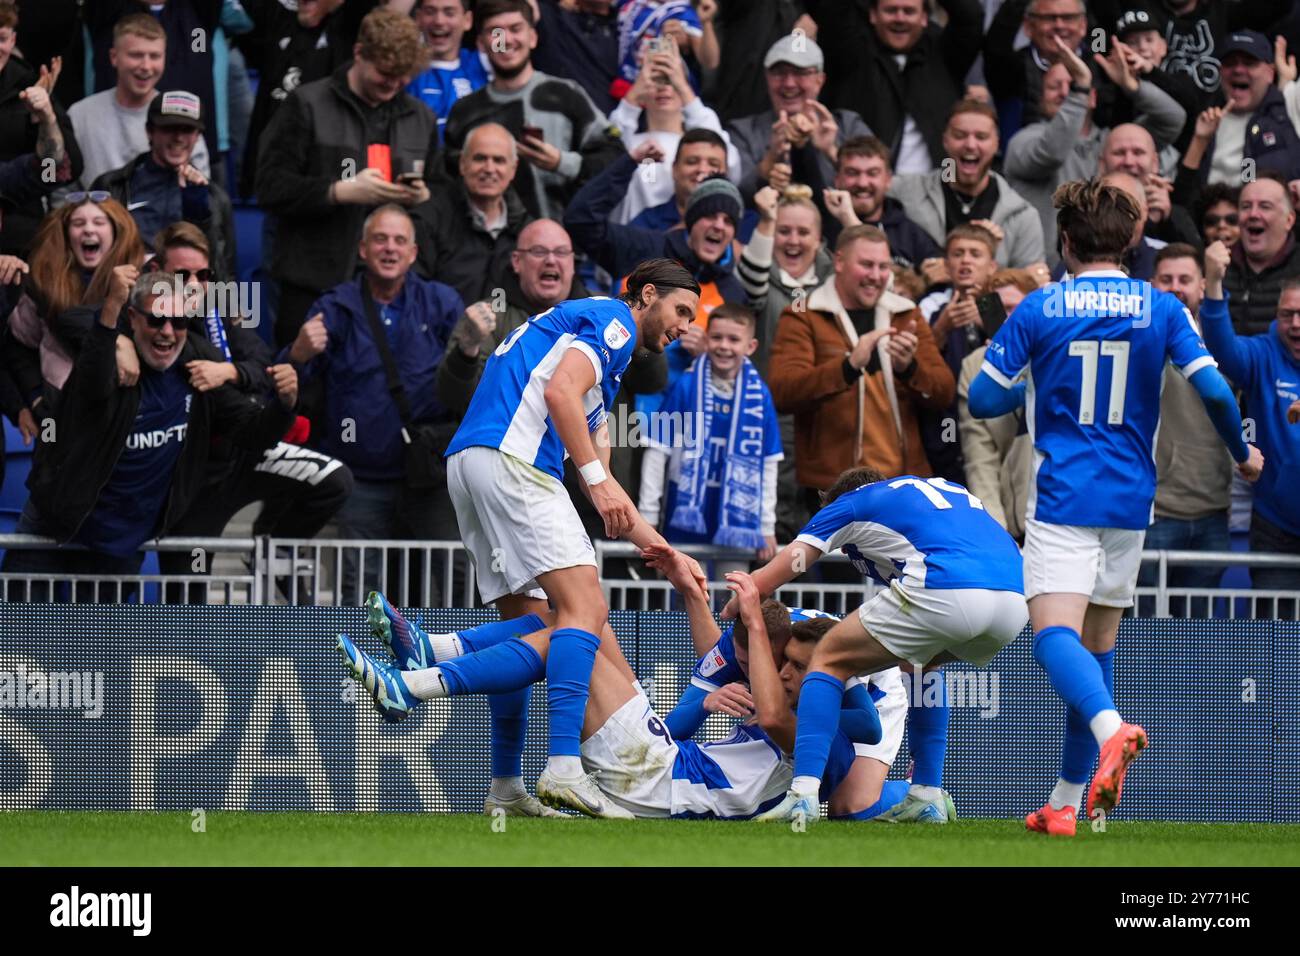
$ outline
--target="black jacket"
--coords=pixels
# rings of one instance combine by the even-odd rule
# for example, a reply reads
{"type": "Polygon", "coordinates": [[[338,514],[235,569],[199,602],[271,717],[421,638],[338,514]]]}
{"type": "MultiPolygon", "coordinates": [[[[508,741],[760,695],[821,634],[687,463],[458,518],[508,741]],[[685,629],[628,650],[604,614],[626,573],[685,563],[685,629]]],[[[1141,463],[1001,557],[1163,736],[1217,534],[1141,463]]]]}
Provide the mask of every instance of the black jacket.
{"type": "Polygon", "coordinates": [[[983,9],[979,0],[939,0],[949,19],[945,29],[931,23],[908,54],[903,70],[898,69],[893,51],[880,43],[868,20],[869,0],[858,0],[852,11],[845,11],[845,0],[805,0],[805,7],[819,24],[818,42],[824,51],[827,82],[822,98],[828,106],[856,110],[874,133],[897,154],[907,115],[912,117],[925,141],[936,167],[945,155],[941,141],[950,108],[964,93],[966,75],[979,53],[983,34],[983,9]]]}
{"type": "Polygon", "coordinates": [[[628,184],[639,166],[630,156],[624,155],[582,188],[569,205],[564,217],[564,225],[576,246],[617,279],[630,274],[639,263],[647,259],[662,257],[674,260],[686,267],[700,284],[713,283],[724,302],[746,303],[748,296],[735,273],[736,258],[730,250],[716,264],[700,261],[688,244],[688,232],[683,228],[675,228],[664,232],[611,222],[608,217],[627,191],[628,184]]]}
{"type": "MultiPolygon", "coordinates": [[[[93,510],[101,490],[111,477],[131,429],[140,402],[140,387],[120,387],[117,382],[116,349],[117,332],[95,323],[65,385],[55,416],[55,441],[38,444],[28,485],[36,509],[42,520],[41,533],[56,538],[61,544],[71,540],[93,510]]],[[[156,534],[161,535],[186,511],[204,480],[212,435],[226,435],[239,445],[258,452],[278,442],[295,417],[276,400],[263,405],[227,386],[203,393],[194,392],[185,442],[172,479],[169,493],[156,534]]],[[[176,360],[180,364],[196,359],[215,359],[217,354],[206,343],[190,337],[176,360]]]]}
{"type": "Polygon", "coordinates": [[[412,209],[419,252],[415,266],[417,274],[452,286],[466,305],[488,298],[510,270],[509,260],[520,232],[533,218],[512,186],[505,194],[508,222],[495,239],[475,223],[463,182],[442,184],[433,190],[430,200],[412,209]]]}
{"type": "Polygon", "coordinates": [[[1300,275],[1300,243],[1292,235],[1272,263],[1257,273],[1247,264],[1239,242],[1233,247],[1231,259],[1223,280],[1223,287],[1229,295],[1229,309],[1234,331],[1240,336],[1252,336],[1267,332],[1275,319],[1283,282],[1300,275]]]}
{"type": "Polygon", "coordinates": [[[249,67],[258,70],[260,75],[249,125],[239,187],[240,195],[253,194],[261,135],[285,99],[300,86],[330,76],[337,68],[350,61],[360,22],[376,6],[376,0],[350,0],[329,14],[312,30],[299,24],[296,11],[279,0],[241,0],[242,6],[256,26],[253,31],[238,38],[236,43],[245,53],[249,67]]]}
{"type": "MultiPolygon", "coordinates": [[[[191,222],[205,232],[210,248],[209,261],[220,278],[233,278],[235,273],[235,237],[232,206],[228,193],[215,182],[209,182],[208,216],[201,220],[197,217],[191,222]]],[[[92,189],[108,191],[114,199],[130,211],[132,199],[132,180],[139,166],[152,155],[146,151],[123,166],[100,175],[92,185],[92,189]]],[[[154,236],[141,235],[147,246],[152,246],[154,236]]],[[[170,185],[179,191],[179,186],[174,180],[170,185]]]]}
{"type": "MultiPolygon", "coordinates": [[[[884,231],[889,241],[890,250],[893,262],[918,272],[924,259],[943,256],[943,250],[924,229],[906,215],[903,205],[893,197],[886,197],[882,206],[880,222],[874,224],[884,231]]],[[[835,218],[826,214],[823,218],[825,248],[833,250],[839,234],[843,228],[835,218]]]]}
{"type": "MultiPolygon", "coordinates": [[[[563,183],[553,174],[543,179],[541,191],[553,214],[563,210],[579,187],[626,152],[617,130],[594,108],[575,81],[544,76],[528,94],[530,109],[540,113],[558,113],[570,130],[570,141],[550,143],[563,151],[572,150],[580,155],[581,163],[575,179],[563,183]]],[[[499,123],[517,139],[522,139],[525,114],[523,100],[499,102],[492,99],[488,86],[458,99],[449,113],[444,129],[445,156],[443,170],[449,178],[458,179],[459,154],[469,133],[474,127],[490,122],[499,123]]],[[[539,191],[534,167],[528,161],[519,161],[513,185],[531,216],[537,218],[545,213],[538,196],[539,191]]]]}
{"type": "MultiPolygon", "coordinates": [[[[7,161],[36,151],[39,126],[31,122],[31,115],[19,97],[22,91],[36,83],[37,72],[17,56],[12,56],[0,74],[0,161],[7,161]]],[[[39,195],[27,194],[16,200],[0,199],[0,215],[3,219],[3,229],[0,233],[0,254],[14,254],[25,258],[44,211],[39,195]]],[[[64,141],[66,154],[65,169],[59,170],[61,182],[69,182],[82,174],[82,159],[70,120],[63,108],[55,101],[54,106],[64,141]]],[[[51,191],[59,183],[50,183],[42,192],[51,191]]]]}
{"type": "MultiPolygon", "coordinates": [[[[367,166],[367,107],[348,89],[345,64],[327,78],[303,85],[287,98],[263,134],[256,177],[256,190],[261,208],[278,218],[271,273],[278,280],[321,293],[353,277],[364,220],[372,208],[353,204],[333,206],[328,199],[331,185],[350,171],[357,174],[367,166]]],[[[424,160],[427,176],[433,168],[437,149],[435,116],[424,104],[404,92],[375,109],[386,126],[394,167],[424,160]]]]}

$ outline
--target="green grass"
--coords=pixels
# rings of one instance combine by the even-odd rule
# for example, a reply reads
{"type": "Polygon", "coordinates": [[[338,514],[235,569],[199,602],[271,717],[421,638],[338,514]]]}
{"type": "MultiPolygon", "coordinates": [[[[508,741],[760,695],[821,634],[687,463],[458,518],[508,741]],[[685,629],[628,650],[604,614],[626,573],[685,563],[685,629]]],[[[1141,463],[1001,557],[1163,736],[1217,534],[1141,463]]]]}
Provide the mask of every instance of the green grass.
{"type": "Polygon", "coordinates": [[[505,832],[494,832],[490,818],[466,814],[409,814],[207,813],[205,833],[192,833],[190,813],[58,812],[0,812],[0,866],[367,865],[954,865],[1062,865],[1165,866],[1300,865],[1300,826],[1265,824],[1215,824],[1113,822],[1104,834],[1083,829],[1073,841],[1026,834],[1021,821],[969,820],[938,827],[853,823],[819,823],[800,834],[780,825],[703,821],[504,820],[505,832]]]}

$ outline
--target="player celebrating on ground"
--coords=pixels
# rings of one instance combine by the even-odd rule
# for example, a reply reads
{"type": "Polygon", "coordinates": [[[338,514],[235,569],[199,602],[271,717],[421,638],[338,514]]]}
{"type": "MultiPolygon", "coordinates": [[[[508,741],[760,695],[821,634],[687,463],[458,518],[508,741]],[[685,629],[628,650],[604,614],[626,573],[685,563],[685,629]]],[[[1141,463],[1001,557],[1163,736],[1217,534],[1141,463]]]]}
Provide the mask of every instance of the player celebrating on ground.
{"type": "Polygon", "coordinates": [[[1138,205],[1123,191],[1096,181],[1065,183],[1055,194],[1062,257],[1073,278],[1046,286],[1027,297],[994,337],[968,399],[975,417],[995,417],[1026,403],[1026,420],[1035,450],[1034,473],[1027,514],[1024,567],[1036,658],[1068,708],[1060,778],[1046,806],[1026,817],[1029,830],[1072,837],[1084,783],[1100,746],[1101,761],[1088,795],[1088,814],[1111,810],[1118,801],[1126,769],[1148,742],[1143,728],[1122,721],[1113,700],[1113,651],[1122,611],[1133,603],[1144,535],[1152,515],[1156,475],[1152,447],[1159,416],[1162,369],[1168,356],[1200,394],[1216,429],[1247,479],[1257,478],[1264,462],[1258,450],[1243,443],[1234,397],[1199,337],[1189,313],[1178,299],[1120,272],[1120,264],[1140,225],[1138,205]],[[1027,382],[1013,384],[1027,368],[1027,382]]]}
{"type": "MultiPolygon", "coordinates": [[[[616,299],[601,297],[565,302],[536,316],[510,334],[489,359],[462,423],[447,450],[448,485],[463,541],[473,560],[482,601],[496,604],[503,618],[517,618],[546,609],[548,599],[558,615],[547,661],[550,760],[537,783],[538,797],[547,804],[568,806],[593,816],[627,816],[598,790],[581,769],[580,740],[589,676],[599,649],[631,680],[635,680],[615,641],[600,640],[608,616],[592,545],[562,483],[564,457],[572,457],[610,538],[626,538],[641,547],[667,542],[641,518],[627,494],[608,473],[609,443],[605,420],[636,347],[658,352],[685,331],[694,319],[701,287],[684,267],[668,259],[644,261],[628,276],[625,294],[616,299]]],[[[702,571],[691,562],[699,590],[707,589],[702,571]]],[[[516,799],[522,791],[522,779],[513,777],[516,799]]]]}
{"type": "MultiPolygon", "coordinates": [[[[699,659],[675,708],[663,717],[670,734],[678,741],[692,738],[712,713],[721,712],[746,720],[756,712],[750,679],[749,647],[735,628],[719,629],[708,601],[690,587],[691,577],[683,555],[651,548],[642,553],[649,566],[664,573],[683,598],[695,651],[699,659]]],[[[908,782],[886,780],[900,745],[908,713],[908,696],[898,667],[847,681],[841,712],[841,729],[849,712],[874,710],[883,730],[878,743],[853,743],[857,758],[845,780],[835,789],[830,806],[831,819],[872,820],[900,805],[908,794],[908,782]]],[[[816,644],[839,619],[821,610],[789,608],[770,598],[760,604],[765,627],[782,681],[795,698],[816,644]]],[[[942,791],[942,810],[932,815],[933,822],[945,822],[953,815],[951,797],[942,791]]],[[[913,752],[917,751],[914,728],[913,752]]]]}
{"type": "MultiPolygon", "coordinates": [[[[582,731],[582,759],[602,800],[620,810],[603,816],[744,819],[781,800],[792,776],[788,755],[793,749],[799,684],[778,674],[757,589],[747,574],[728,573],[729,587],[740,596],[736,638],[748,647],[754,719],[742,725],[726,740],[703,744],[675,740],[660,717],[656,715],[640,687],[606,654],[597,655],[591,669],[582,731]]],[[[402,698],[413,708],[422,700],[478,693],[506,693],[543,679],[549,670],[548,651],[554,652],[554,632],[548,629],[516,638],[496,622],[460,634],[476,651],[419,671],[402,671],[363,652],[342,634],[337,643],[345,665],[383,710],[385,699],[402,698]]],[[[855,766],[854,742],[879,743],[882,730],[874,707],[844,711],[828,743],[829,758],[822,795],[831,800],[855,766]]],[[[553,611],[541,616],[554,621],[553,611]]],[[[819,635],[807,634],[811,644],[819,635]]]]}
{"type": "MultiPolygon", "coordinates": [[[[889,481],[872,469],[861,467],[844,472],[824,495],[826,503],[790,545],[754,574],[754,582],[766,596],[807,570],[826,552],[841,548],[859,570],[888,587],[829,631],[817,646],[801,688],[793,784],[784,802],[757,819],[817,821],[819,813],[818,795],[847,680],[854,675],[872,673],[902,663],[931,668],[956,659],[983,666],[1019,633],[1028,617],[1023,592],[1021,557],[1014,541],[966,488],[941,479],[904,476],[889,481]]],[[[922,805],[942,800],[942,790],[922,784],[912,801],[922,805]]],[[[723,610],[723,617],[734,615],[734,600],[723,610]]]]}

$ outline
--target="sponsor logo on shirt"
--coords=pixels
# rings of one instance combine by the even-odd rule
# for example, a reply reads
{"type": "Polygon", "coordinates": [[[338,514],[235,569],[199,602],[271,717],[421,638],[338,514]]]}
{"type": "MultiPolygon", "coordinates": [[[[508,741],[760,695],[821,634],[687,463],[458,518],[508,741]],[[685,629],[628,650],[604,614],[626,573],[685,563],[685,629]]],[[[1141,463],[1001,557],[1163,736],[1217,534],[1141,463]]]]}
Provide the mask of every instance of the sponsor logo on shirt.
{"type": "Polygon", "coordinates": [[[726,666],[726,661],[719,649],[715,647],[702,659],[699,666],[701,676],[706,677],[713,675],[726,666]]]}
{"type": "Polygon", "coordinates": [[[134,433],[127,437],[125,446],[127,450],[135,450],[159,448],[164,447],[174,438],[179,442],[184,442],[187,427],[187,423],[182,423],[168,428],[134,433]]]}
{"type": "Polygon", "coordinates": [[[631,334],[618,319],[614,319],[606,327],[603,334],[604,342],[613,350],[617,350],[624,346],[631,338],[631,334]]]}
{"type": "Polygon", "coordinates": [[[1298,383],[1284,381],[1280,378],[1275,380],[1276,387],[1278,396],[1293,402],[1300,401],[1300,394],[1293,390],[1297,388],[1298,383]]]}

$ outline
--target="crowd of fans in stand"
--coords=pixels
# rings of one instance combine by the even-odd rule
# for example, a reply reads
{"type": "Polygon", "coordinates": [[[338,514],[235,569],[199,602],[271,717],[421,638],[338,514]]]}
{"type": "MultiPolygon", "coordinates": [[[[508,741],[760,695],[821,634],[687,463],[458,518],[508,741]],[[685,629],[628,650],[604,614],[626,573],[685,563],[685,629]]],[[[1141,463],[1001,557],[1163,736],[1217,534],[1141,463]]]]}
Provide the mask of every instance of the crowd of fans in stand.
{"type": "MultiPolygon", "coordinates": [[[[1160,483],[1147,547],[1228,551],[1235,530],[1256,550],[1300,554],[1300,423],[1300,317],[1300,81],[1300,4],[1285,0],[146,0],[0,0],[0,405],[35,455],[18,529],[82,547],[8,552],[4,571],[134,571],[144,542],[162,534],[218,535],[240,507],[261,501],[255,532],[311,538],[332,522],[342,538],[455,539],[456,525],[436,451],[450,439],[491,353],[530,317],[565,300],[614,293],[638,261],[663,255],[687,265],[704,289],[696,326],[661,355],[639,354],[626,374],[614,416],[614,473],[670,541],[728,546],[743,564],[792,539],[836,476],[851,466],[963,482],[1014,535],[1021,535],[1033,458],[1023,413],[975,420],[965,401],[991,335],[1027,292],[1062,276],[1051,196],[1064,181],[1100,176],[1132,194],[1145,214],[1125,261],[1128,272],[1180,297],[1195,320],[1208,279],[1226,291],[1233,330],[1206,337],[1253,421],[1272,477],[1251,491],[1234,485],[1231,463],[1193,393],[1169,375],[1157,452],[1160,483]],[[255,249],[236,249],[236,218],[261,211],[255,249]]],[[[1300,570],[1257,570],[1256,585],[1300,590],[1300,570]]],[[[1186,568],[1171,584],[1214,585],[1221,569],[1186,568]]]]}

